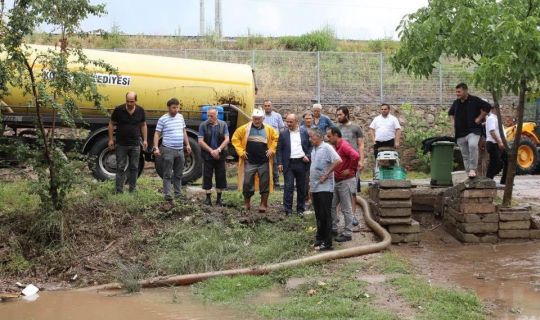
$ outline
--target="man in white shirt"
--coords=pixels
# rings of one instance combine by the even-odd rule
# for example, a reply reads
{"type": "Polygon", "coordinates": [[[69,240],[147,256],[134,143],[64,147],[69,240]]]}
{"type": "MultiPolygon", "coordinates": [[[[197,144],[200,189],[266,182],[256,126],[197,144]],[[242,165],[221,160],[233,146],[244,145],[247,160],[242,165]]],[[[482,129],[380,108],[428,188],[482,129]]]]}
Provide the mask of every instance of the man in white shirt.
{"type": "Polygon", "coordinates": [[[373,145],[375,159],[377,157],[379,147],[390,147],[399,148],[400,144],[401,127],[397,118],[390,114],[390,106],[387,104],[381,104],[381,114],[373,119],[369,127],[370,138],[374,141],[374,147],[373,145]]]}
{"type": "Polygon", "coordinates": [[[291,113],[286,118],[287,128],[280,133],[278,141],[277,156],[278,170],[284,174],[284,185],[283,202],[285,214],[289,217],[292,213],[295,180],[296,181],[297,201],[296,211],[298,215],[303,216],[305,209],[306,186],[305,181],[308,173],[312,146],[311,146],[307,129],[300,127],[296,115],[291,113]]]}
{"type": "Polygon", "coordinates": [[[493,179],[495,175],[499,173],[503,166],[502,161],[502,152],[506,149],[500,137],[499,133],[498,120],[496,115],[491,111],[486,119],[486,125],[485,123],[486,133],[486,147],[489,154],[489,163],[486,175],[488,178],[493,179]]]}

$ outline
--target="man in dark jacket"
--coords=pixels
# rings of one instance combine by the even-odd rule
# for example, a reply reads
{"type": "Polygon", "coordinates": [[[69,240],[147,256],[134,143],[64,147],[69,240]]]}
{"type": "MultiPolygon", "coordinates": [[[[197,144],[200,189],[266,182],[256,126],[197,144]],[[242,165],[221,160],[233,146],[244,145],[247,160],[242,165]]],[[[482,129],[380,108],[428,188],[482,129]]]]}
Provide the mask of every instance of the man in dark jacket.
{"type": "Polygon", "coordinates": [[[456,86],[456,94],[457,98],[453,103],[448,113],[454,122],[455,136],[456,141],[462,153],[465,170],[470,178],[476,177],[476,173],[479,155],[479,141],[483,130],[482,123],[491,109],[491,105],[487,102],[475,96],[469,95],[468,91],[468,87],[465,83],[461,83],[456,86]]]}
{"type": "Polygon", "coordinates": [[[294,189],[294,185],[296,180],[297,200],[297,214],[303,216],[305,208],[306,186],[305,182],[310,160],[311,148],[312,148],[307,130],[300,126],[295,114],[289,114],[286,118],[286,128],[279,136],[277,151],[277,156],[278,170],[284,174],[284,186],[283,202],[285,212],[288,216],[292,214],[292,209],[294,189]]]}
{"type": "Polygon", "coordinates": [[[218,113],[216,108],[209,108],[207,112],[208,119],[200,124],[199,129],[198,141],[201,148],[201,151],[204,162],[203,167],[203,188],[206,192],[206,199],[204,204],[208,205],[212,205],[211,199],[212,179],[213,174],[215,173],[216,191],[217,194],[216,205],[222,206],[222,190],[227,187],[225,157],[226,159],[226,148],[229,142],[229,134],[227,124],[217,118],[218,113]]]}

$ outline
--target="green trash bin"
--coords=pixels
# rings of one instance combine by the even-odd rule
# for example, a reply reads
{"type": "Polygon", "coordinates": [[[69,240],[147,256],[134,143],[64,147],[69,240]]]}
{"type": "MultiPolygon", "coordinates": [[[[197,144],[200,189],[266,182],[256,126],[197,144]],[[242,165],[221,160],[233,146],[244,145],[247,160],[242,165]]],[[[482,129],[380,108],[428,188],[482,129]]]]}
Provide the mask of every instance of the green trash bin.
{"type": "Polygon", "coordinates": [[[446,141],[440,141],[432,144],[431,157],[431,186],[453,186],[451,173],[453,169],[453,165],[454,143],[446,141]]]}

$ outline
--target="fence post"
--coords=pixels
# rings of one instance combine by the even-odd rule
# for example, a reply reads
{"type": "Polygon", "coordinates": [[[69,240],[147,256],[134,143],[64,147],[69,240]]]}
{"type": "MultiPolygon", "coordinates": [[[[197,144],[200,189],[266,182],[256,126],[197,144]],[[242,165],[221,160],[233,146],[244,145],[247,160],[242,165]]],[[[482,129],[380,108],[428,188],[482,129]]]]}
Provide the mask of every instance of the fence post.
{"type": "Polygon", "coordinates": [[[384,65],[384,53],[382,52],[380,52],[380,94],[381,104],[384,103],[384,88],[383,84],[384,78],[383,79],[384,65]]]}
{"type": "Polygon", "coordinates": [[[443,65],[442,60],[439,60],[439,103],[442,108],[443,104],[443,74],[442,67],[443,65]]]}
{"type": "Polygon", "coordinates": [[[317,102],[320,103],[321,101],[321,95],[320,70],[320,51],[317,51],[317,102]]]}
{"type": "Polygon", "coordinates": [[[251,66],[253,70],[254,68],[255,70],[256,56],[256,50],[252,50],[251,66]]]}

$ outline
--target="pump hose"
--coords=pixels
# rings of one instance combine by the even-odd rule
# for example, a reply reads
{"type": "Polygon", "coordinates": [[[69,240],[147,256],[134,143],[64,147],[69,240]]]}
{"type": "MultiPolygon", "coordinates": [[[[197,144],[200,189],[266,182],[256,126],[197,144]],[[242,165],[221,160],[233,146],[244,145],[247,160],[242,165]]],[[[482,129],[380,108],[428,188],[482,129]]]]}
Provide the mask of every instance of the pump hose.
{"type": "MultiPolygon", "coordinates": [[[[356,196],[356,201],[362,208],[365,221],[368,227],[372,229],[376,235],[382,238],[380,242],[362,245],[355,247],[327,252],[311,256],[278,263],[247,268],[235,269],[192,274],[182,275],[175,275],[150,278],[139,282],[140,286],[144,288],[157,287],[188,285],[211,278],[221,276],[252,275],[261,275],[288,268],[320,262],[346,258],[364,255],[381,251],[387,248],[391,243],[391,237],[389,233],[374,220],[372,219],[367,201],[360,196],[356,196]]],[[[79,289],[85,291],[101,290],[122,289],[121,283],[110,283],[101,285],[79,289]]]]}

